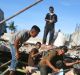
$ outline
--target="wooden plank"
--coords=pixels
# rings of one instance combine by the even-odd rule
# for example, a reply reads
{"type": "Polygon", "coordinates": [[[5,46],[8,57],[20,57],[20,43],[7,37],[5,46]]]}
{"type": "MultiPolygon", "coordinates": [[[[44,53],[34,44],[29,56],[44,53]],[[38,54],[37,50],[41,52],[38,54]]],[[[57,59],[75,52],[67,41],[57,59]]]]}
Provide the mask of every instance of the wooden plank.
{"type": "Polygon", "coordinates": [[[5,66],[11,62],[11,60],[1,65],[0,68],[4,67],[5,66]]]}

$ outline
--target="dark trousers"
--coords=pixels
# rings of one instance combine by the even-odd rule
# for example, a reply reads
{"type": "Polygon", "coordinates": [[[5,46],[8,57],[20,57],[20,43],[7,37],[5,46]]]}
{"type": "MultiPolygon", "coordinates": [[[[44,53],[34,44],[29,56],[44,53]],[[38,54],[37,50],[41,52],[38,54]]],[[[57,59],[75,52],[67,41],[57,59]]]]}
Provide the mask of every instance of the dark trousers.
{"type": "Polygon", "coordinates": [[[80,75],[80,69],[76,69],[75,67],[74,72],[75,75],[80,75]]]}
{"type": "Polygon", "coordinates": [[[43,67],[39,66],[40,74],[41,75],[48,75],[48,73],[52,73],[52,70],[48,67],[44,66],[46,67],[43,67]]]}
{"type": "Polygon", "coordinates": [[[48,33],[50,33],[49,40],[49,45],[53,45],[54,39],[54,25],[46,25],[44,31],[43,40],[43,44],[46,44],[46,41],[48,33]]]}

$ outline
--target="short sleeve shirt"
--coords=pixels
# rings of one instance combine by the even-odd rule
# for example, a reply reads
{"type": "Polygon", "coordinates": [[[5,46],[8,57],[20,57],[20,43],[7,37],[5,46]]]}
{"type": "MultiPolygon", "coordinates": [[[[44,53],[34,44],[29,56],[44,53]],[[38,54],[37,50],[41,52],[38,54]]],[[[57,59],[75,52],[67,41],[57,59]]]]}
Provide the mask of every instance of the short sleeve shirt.
{"type": "Polygon", "coordinates": [[[9,40],[11,44],[14,44],[14,41],[18,39],[19,37],[20,39],[20,43],[24,43],[25,42],[30,38],[29,31],[25,30],[21,30],[23,31],[19,31],[13,34],[13,36],[9,39],[11,40],[9,40]]]}
{"type": "Polygon", "coordinates": [[[47,20],[46,24],[52,24],[51,25],[57,22],[57,15],[56,14],[50,15],[50,13],[48,13],[45,18],[45,19],[52,20],[54,21],[51,23],[49,23],[47,20]]]}

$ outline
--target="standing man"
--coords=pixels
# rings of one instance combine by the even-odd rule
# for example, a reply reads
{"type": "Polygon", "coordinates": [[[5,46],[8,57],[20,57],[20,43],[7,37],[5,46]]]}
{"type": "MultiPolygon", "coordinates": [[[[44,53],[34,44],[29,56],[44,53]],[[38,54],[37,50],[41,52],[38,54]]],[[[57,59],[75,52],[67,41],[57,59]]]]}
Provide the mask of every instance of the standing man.
{"type": "Polygon", "coordinates": [[[15,72],[16,67],[19,57],[20,57],[19,50],[20,46],[21,47],[23,43],[27,41],[30,37],[35,37],[39,34],[40,30],[38,26],[34,25],[31,29],[30,31],[25,30],[21,31],[18,32],[13,35],[10,41],[10,46],[11,54],[12,58],[11,63],[9,70],[10,70],[10,74],[8,75],[16,75],[14,74],[15,72]]]}
{"type": "Polygon", "coordinates": [[[49,45],[53,45],[54,39],[53,40],[54,36],[55,27],[55,23],[57,22],[57,16],[54,12],[54,8],[52,6],[48,8],[50,9],[49,10],[50,12],[46,15],[45,19],[46,23],[46,25],[44,29],[43,44],[46,44],[46,41],[48,33],[50,32],[49,43],[49,45]]]}

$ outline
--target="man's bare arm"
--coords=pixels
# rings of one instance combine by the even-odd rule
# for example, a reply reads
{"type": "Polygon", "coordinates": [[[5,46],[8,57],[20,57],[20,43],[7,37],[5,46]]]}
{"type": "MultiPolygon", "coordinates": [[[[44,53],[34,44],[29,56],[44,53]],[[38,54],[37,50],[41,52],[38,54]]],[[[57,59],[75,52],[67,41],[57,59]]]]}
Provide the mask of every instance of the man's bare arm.
{"type": "Polygon", "coordinates": [[[16,50],[16,57],[18,60],[19,56],[19,51],[20,43],[20,39],[19,37],[16,41],[15,39],[14,46],[16,50]]]}
{"type": "Polygon", "coordinates": [[[44,20],[49,22],[51,20],[46,19],[44,20]]]}
{"type": "Polygon", "coordinates": [[[72,65],[80,63],[80,60],[76,60],[78,61],[70,62],[72,63],[65,62],[63,63],[67,66],[74,66],[72,65]]]}
{"type": "Polygon", "coordinates": [[[19,47],[20,43],[20,38],[18,38],[18,39],[14,41],[14,45],[16,49],[17,50],[18,50],[20,46],[19,47]]]}
{"type": "Polygon", "coordinates": [[[50,63],[50,61],[46,59],[46,63],[48,67],[50,67],[53,71],[58,72],[60,70],[56,68],[50,63]]]}

